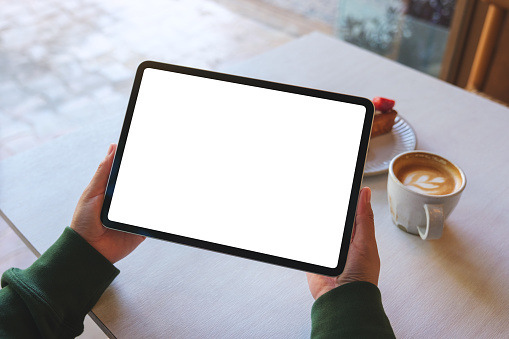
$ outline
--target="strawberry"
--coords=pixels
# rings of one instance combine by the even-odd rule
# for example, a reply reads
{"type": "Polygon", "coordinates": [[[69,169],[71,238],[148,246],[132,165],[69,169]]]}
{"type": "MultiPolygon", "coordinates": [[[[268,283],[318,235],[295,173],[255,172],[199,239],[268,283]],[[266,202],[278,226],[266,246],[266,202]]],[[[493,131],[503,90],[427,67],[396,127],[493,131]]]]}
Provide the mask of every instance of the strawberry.
{"type": "Polygon", "coordinates": [[[395,103],[395,101],[393,100],[381,97],[376,97],[373,99],[373,103],[374,105],[376,110],[384,111],[388,111],[392,109],[394,107],[395,103]]]}

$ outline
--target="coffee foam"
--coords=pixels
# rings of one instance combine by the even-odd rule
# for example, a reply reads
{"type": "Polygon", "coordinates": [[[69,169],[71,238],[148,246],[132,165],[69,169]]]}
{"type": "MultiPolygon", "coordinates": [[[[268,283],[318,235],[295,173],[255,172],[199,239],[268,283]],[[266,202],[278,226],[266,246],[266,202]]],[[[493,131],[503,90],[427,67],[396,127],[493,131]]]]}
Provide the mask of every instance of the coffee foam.
{"type": "Polygon", "coordinates": [[[462,182],[461,174],[456,167],[444,159],[424,154],[415,154],[403,157],[394,165],[394,173],[400,182],[409,189],[422,194],[431,195],[445,195],[453,193],[460,189],[462,182]]]}

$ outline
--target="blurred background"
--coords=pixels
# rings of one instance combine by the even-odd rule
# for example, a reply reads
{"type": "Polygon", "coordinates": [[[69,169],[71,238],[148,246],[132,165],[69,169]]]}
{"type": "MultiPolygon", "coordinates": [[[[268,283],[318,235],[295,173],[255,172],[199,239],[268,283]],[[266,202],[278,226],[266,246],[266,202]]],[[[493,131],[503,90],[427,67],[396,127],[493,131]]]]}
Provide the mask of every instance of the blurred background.
{"type": "MultiPolygon", "coordinates": [[[[0,0],[0,161],[111,115],[124,114],[136,68],[145,59],[213,70],[217,70],[257,55],[315,31],[346,41],[412,68],[484,96],[505,105],[509,105],[509,25],[507,0],[170,0],[15,0],[0,0]]],[[[0,273],[11,266],[26,267],[36,258],[0,217],[0,273]]],[[[88,325],[84,336],[94,337],[94,330],[88,325]]]]}
{"type": "MultiPolygon", "coordinates": [[[[318,31],[346,41],[420,71],[466,88],[482,29],[487,20],[488,3],[478,0],[323,0],[304,1],[284,0],[146,0],[142,2],[129,0],[44,0],[0,0],[0,160],[74,130],[105,116],[124,111],[136,67],[143,60],[152,60],[214,70],[219,70],[223,66],[244,60],[314,31],[318,31]]],[[[484,70],[485,78],[480,86],[468,88],[501,102],[509,103],[509,73],[505,64],[509,64],[508,47],[496,48],[488,58],[491,68],[484,70]]],[[[509,41],[509,24],[504,15],[497,31],[499,41],[509,41]]]]}

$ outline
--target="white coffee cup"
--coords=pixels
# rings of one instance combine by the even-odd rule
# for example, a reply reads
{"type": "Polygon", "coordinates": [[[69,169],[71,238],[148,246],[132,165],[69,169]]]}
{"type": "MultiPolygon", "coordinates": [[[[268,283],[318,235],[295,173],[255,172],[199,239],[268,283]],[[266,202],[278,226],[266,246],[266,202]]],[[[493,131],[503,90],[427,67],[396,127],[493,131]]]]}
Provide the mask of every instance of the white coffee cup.
{"type": "Polygon", "coordinates": [[[388,186],[387,190],[390,210],[394,224],[406,232],[420,236],[423,240],[436,239],[440,238],[442,234],[445,220],[456,206],[466,185],[466,178],[464,173],[459,167],[448,160],[436,154],[423,151],[409,151],[401,154],[393,158],[389,166],[388,186]]]}

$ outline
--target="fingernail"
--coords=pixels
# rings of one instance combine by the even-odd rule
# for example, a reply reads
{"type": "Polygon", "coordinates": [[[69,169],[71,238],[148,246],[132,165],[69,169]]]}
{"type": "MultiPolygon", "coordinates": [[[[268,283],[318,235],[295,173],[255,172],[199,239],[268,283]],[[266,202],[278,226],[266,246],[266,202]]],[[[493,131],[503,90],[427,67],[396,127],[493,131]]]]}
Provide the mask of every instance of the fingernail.
{"type": "Polygon", "coordinates": [[[365,187],[364,190],[366,191],[365,194],[365,201],[366,203],[370,203],[371,197],[371,191],[369,187],[365,187]]]}
{"type": "Polygon", "coordinates": [[[107,155],[108,156],[112,154],[114,149],[114,144],[110,144],[107,155]]]}

